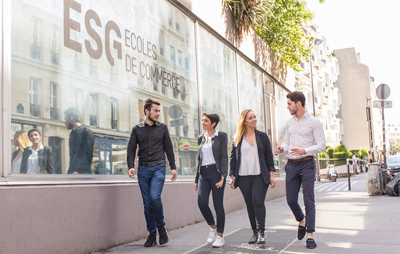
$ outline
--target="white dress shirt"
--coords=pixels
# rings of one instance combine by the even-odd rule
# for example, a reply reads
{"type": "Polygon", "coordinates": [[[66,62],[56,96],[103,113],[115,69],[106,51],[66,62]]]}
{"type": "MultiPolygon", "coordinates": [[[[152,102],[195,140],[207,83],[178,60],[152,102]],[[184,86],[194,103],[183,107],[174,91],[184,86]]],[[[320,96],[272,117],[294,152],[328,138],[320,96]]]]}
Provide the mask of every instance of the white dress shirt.
{"type": "Polygon", "coordinates": [[[322,123],[316,118],[306,111],[300,119],[300,121],[294,114],[293,118],[287,121],[285,129],[285,134],[284,139],[282,145],[284,152],[288,152],[288,159],[297,159],[302,158],[308,156],[312,156],[317,153],[325,151],[326,147],[326,143],[325,136],[322,123]],[[289,151],[294,148],[301,149],[305,150],[306,154],[301,155],[297,156],[290,155],[289,151]]]}
{"type": "Polygon", "coordinates": [[[204,138],[206,142],[203,145],[201,151],[202,155],[201,159],[202,158],[201,166],[216,164],[216,162],[213,155],[212,148],[212,138],[216,136],[218,136],[218,130],[215,130],[215,133],[210,137],[208,137],[208,133],[207,132],[204,134],[204,138]]]}
{"type": "Polygon", "coordinates": [[[38,153],[39,151],[44,149],[42,145],[40,144],[39,150],[38,148],[36,152],[32,149],[32,146],[28,149],[32,151],[32,154],[28,157],[27,168],[27,174],[40,174],[40,170],[38,162],[38,153]]]}

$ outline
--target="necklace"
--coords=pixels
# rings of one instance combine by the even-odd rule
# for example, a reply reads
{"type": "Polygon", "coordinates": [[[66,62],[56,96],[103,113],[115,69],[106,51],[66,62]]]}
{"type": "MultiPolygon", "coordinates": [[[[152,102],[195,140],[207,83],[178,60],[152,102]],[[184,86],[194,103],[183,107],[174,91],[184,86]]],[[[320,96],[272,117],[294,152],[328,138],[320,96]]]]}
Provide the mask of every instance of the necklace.
{"type": "Polygon", "coordinates": [[[255,132],[253,132],[249,134],[245,134],[245,138],[248,139],[249,139],[249,137],[255,132]]]}

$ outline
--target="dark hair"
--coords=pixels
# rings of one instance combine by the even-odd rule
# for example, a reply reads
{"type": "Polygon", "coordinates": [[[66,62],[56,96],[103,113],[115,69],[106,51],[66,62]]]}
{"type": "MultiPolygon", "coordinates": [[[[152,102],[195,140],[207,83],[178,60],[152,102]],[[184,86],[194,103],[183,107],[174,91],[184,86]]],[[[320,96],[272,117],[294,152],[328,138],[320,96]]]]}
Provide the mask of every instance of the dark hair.
{"type": "Polygon", "coordinates": [[[77,108],[73,107],[72,107],[70,108],[69,108],[64,112],[65,116],[69,119],[71,116],[75,122],[80,123],[81,121],[81,114],[77,108]]]}
{"type": "Polygon", "coordinates": [[[153,104],[155,104],[159,106],[161,105],[159,101],[154,99],[150,99],[150,98],[146,100],[144,106],[144,112],[146,115],[145,111],[146,109],[150,111],[151,111],[151,107],[152,109],[153,104]]]}
{"type": "Polygon", "coordinates": [[[293,91],[295,92],[291,92],[286,95],[286,97],[296,103],[300,101],[303,107],[305,106],[305,97],[303,93],[298,91],[293,91]]]}
{"type": "Polygon", "coordinates": [[[214,127],[214,129],[216,128],[220,120],[220,118],[218,114],[214,113],[204,113],[203,112],[202,117],[205,116],[210,119],[211,123],[211,124],[216,123],[214,127]]]}
{"type": "Polygon", "coordinates": [[[36,132],[39,133],[40,137],[41,136],[41,132],[36,128],[34,128],[28,131],[28,137],[30,137],[30,135],[32,132],[36,132]]]}

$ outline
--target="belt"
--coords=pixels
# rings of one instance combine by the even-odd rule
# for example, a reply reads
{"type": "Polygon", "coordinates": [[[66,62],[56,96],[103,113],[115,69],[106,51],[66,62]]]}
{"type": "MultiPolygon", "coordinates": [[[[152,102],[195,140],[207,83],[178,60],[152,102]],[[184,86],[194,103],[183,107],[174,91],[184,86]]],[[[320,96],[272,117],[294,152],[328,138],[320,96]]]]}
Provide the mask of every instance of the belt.
{"type": "Polygon", "coordinates": [[[166,163],[165,162],[165,160],[158,160],[160,161],[146,162],[139,162],[139,166],[143,166],[150,167],[156,166],[162,164],[166,163]]]}
{"type": "Polygon", "coordinates": [[[216,164],[209,164],[211,165],[206,165],[200,167],[202,168],[208,168],[213,166],[216,167],[216,164]]]}
{"type": "Polygon", "coordinates": [[[314,158],[313,156],[307,156],[302,158],[296,159],[288,159],[289,162],[293,162],[296,163],[310,160],[314,158]]]}

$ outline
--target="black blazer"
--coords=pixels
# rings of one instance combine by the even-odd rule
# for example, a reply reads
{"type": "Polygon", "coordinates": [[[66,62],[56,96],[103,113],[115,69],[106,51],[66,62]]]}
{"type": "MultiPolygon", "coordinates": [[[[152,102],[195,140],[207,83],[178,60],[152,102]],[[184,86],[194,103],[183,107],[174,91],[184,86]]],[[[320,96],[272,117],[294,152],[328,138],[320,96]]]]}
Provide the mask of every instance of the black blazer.
{"type": "MultiPolygon", "coordinates": [[[[224,132],[218,131],[218,136],[213,137],[211,143],[212,141],[212,149],[214,158],[216,162],[217,171],[222,175],[220,176],[226,178],[228,170],[227,139],[227,134],[224,132]]],[[[198,137],[198,146],[197,167],[195,181],[195,183],[198,183],[199,174],[201,165],[202,158],[200,157],[202,156],[201,149],[205,142],[204,134],[203,134],[198,137]]]]}
{"type": "MultiPolygon", "coordinates": [[[[276,171],[274,166],[274,162],[271,144],[267,134],[261,131],[255,130],[256,141],[257,145],[260,167],[261,174],[266,185],[270,184],[270,171],[276,171]]],[[[238,187],[239,178],[237,176],[239,175],[239,171],[241,156],[241,148],[243,137],[236,148],[232,143],[232,149],[230,159],[230,175],[235,177],[234,188],[238,187]]]]}
{"type": "MultiPolygon", "coordinates": [[[[38,151],[38,164],[40,169],[40,173],[43,174],[53,174],[54,172],[53,160],[52,155],[52,148],[47,146],[43,146],[44,149],[38,151]]],[[[24,149],[24,151],[22,157],[20,172],[22,174],[26,174],[27,172],[27,164],[29,156],[32,154],[32,149],[31,151],[28,147],[24,149]]]]}

